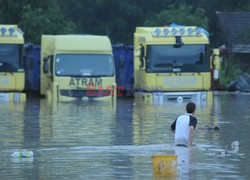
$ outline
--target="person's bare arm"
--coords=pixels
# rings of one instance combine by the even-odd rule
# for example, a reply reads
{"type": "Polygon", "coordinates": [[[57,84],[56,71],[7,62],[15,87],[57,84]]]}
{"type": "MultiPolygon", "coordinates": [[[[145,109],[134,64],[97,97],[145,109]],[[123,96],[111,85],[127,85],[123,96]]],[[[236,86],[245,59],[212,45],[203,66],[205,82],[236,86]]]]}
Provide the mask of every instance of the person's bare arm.
{"type": "Polygon", "coordinates": [[[195,128],[194,130],[194,126],[189,126],[189,146],[192,146],[194,134],[195,128]]]}
{"type": "Polygon", "coordinates": [[[176,126],[176,122],[177,118],[172,124],[170,128],[172,132],[176,133],[175,132],[176,126]]]}

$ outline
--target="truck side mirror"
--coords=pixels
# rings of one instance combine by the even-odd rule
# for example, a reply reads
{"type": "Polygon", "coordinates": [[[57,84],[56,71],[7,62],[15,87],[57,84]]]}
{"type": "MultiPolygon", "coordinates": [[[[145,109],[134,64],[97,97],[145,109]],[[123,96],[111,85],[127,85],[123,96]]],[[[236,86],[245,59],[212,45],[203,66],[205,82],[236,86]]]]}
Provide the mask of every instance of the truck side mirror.
{"type": "Polygon", "coordinates": [[[53,77],[53,67],[54,57],[55,56],[51,55],[47,58],[49,58],[50,64],[50,72],[53,77]]]}
{"type": "Polygon", "coordinates": [[[219,53],[219,49],[213,49],[212,60],[212,67],[215,69],[220,69],[220,62],[219,53]]]}
{"type": "Polygon", "coordinates": [[[140,67],[143,68],[144,66],[144,55],[145,51],[144,46],[141,45],[140,52],[140,60],[141,64],[140,67]]]}
{"type": "Polygon", "coordinates": [[[214,82],[219,81],[220,67],[220,60],[219,53],[219,49],[213,49],[213,52],[211,60],[212,62],[211,61],[213,72],[213,80],[216,81],[214,82]]]}
{"type": "Polygon", "coordinates": [[[48,59],[46,57],[42,60],[44,61],[43,66],[43,73],[48,73],[48,59]]]}
{"type": "Polygon", "coordinates": [[[48,63],[46,61],[43,65],[43,71],[44,73],[48,73],[48,63]]]}

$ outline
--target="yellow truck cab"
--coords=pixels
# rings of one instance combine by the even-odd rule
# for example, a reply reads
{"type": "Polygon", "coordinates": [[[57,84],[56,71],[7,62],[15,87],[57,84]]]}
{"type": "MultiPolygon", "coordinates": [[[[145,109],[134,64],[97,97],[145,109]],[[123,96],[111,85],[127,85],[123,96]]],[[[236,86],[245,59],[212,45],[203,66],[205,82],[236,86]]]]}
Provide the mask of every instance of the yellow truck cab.
{"type": "Polygon", "coordinates": [[[50,98],[58,100],[69,100],[90,98],[103,99],[115,98],[116,94],[115,87],[116,89],[115,71],[112,48],[109,38],[106,36],[84,35],[43,35],[41,45],[41,76],[40,93],[50,99],[50,98]]]}
{"type": "Polygon", "coordinates": [[[26,99],[26,95],[23,91],[25,86],[25,74],[23,66],[24,64],[23,48],[24,42],[23,32],[19,29],[17,25],[0,25],[0,101],[20,101],[26,99]]]}
{"type": "MultiPolygon", "coordinates": [[[[159,92],[168,99],[175,99],[180,100],[193,98],[200,99],[207,99],[209,92],[213,79],[211,69],[219,59],[217,55],[210,59],[209,41],[208,37],[201,29],[194,26],[184,26],[182,27],[137,27],[134,36],[134,81],[136,89],[140,89],[144,91],[145,96],[149,96],[153,95],[159,97],[159,92]]],[[[218,71],[216,71],[216,77],[218,77],[218,71]]],[[[217,64],[216,68],[219,68],[217,64]]]]}

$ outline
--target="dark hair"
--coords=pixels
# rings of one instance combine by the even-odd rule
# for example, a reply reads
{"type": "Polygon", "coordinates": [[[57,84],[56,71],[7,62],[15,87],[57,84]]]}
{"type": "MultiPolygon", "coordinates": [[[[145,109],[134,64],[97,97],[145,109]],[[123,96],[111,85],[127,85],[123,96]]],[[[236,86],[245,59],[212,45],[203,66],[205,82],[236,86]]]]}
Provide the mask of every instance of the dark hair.
{"type": "Polygon", "coordinates": [[[217,125],[216,127],[215,125],[214,130],[220,130],[220,129],[217,125]]]}
{"type": "Polygon", "coordinates": [[[191,102],[186,105],[186,109],[187,113],[194,113],[196,109],[196,107],[195,103],[191,102]]]}

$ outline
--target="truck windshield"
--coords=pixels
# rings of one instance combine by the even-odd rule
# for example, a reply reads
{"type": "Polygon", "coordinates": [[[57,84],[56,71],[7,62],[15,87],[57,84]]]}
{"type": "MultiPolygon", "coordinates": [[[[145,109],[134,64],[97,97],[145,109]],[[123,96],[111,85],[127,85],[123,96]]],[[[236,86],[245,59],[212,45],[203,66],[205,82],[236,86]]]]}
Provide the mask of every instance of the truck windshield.
{"type": "Polygon", "coordinates": [[[22,60],[20,53],[21,55],[21,45],[13,44],[0,44],[0,72],[17,72],[19,68],[22,68],[22,64],[21,60],[22,60]]]}
{"type": "Polygon", "coordinates": [[[204,45],[192,45],[187,44],[183,45],[148,45],[147,48],[147,72],[208,72],[209,70],[208,46],[203,44],[204,45]]]}
{"type": "Polygon", "coordinates": [[[56,75],[59,76],[113,76],[114,74],[114,66],[113,57],[112,55],[100,54],[58,54],[56,57],[55,61],[56,61],[55,65],[56,69],[56,75]]]}

